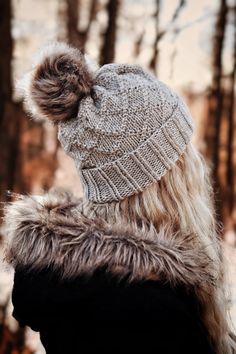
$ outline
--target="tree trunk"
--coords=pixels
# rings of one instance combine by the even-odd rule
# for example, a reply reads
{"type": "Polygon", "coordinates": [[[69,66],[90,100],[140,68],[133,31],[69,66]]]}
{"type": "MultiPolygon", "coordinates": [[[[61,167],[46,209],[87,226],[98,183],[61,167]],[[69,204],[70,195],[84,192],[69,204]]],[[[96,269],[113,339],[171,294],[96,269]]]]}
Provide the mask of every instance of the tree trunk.
{"type": "Polygon", "coordinates": [[[159,26],[160,8],[161,2],[160,0],[156,0],[156,10],[154,14],[155,28],[155,39],[153,45],[153,51],[152,56],[149,63],[149,67],[153,72],[157,73],[158,67],[159,48],[158,47],[159,42],[162,36],[162,32],[159,31],[159,26]]]}
{"type": "MultiPolygon", "coordinates": [[[[234,150],[235,132],[236,127],[235,126],[235,101],[236,67],[236,5],[233,9],[234,29],[235,34],[234,38],[233,49],[233,65],[232,70],[229,76],[229,89],[228,102],[226,116],[228,120],[228,125],[227,148],[227,160],[226,177],[228,193],[229,215],[233,214],[234,205],[236,198],[235,180],[235,176],[234,172],[236,168],[234,164],[234,158],[235,154],[234,150]]],[[[234,222],[236,228],[236,219],[234,222]]]]}
{"type": "Polygon", "coordinates": [[[66,0],[67,8],[66,24],[67,28],[67,35],[69,43],[78,48],[82,47],[81,46],[79,35],[78,26],[78,20],[80,1],[78,0],[66,0]]]}
{"type": "Polygon", "coordinates": [[[212,169],[213,179],[216,198],[215,199],[216,213],[220,221],[222,221],[222,203],[223,195],[219,175],[220,162],[219,159],[221,135],[221,127],[223,111],[224,91],[222,87],[222,79],[223,71],[222,62],[224,43],[227,20],[227,5],[226,0],[221,0],[216,20],[213,40],[212,61],[212,82],[208,97],[208,106],[209,104],[208,112],[206,130],[205,138],[207,143],[207,148],[206,155],[212,163],[212,169]]]}
{"type": "MultiPolygon", "coordinates": [[[[24,117],[24,115],[21,104],[15,104],[12,100],[12,82],[11,67],[13,44],[11,33],[11,20],[12,16],[11,7],[11,1],[7,0],[2,0],[0,3],[0,54],[0,80],[1,84],[0,89],[0,143],[1,141],[0,156],[1,165],[0,174],[0,201],[3,202],[7,200],[8,196],[6,191],[16,189],[21,183],[21,178],[20,173],[17,173],[20,166],[19,161],[19,145],[22,121],[24,117]]],[[[0,352],[5,353],[22,353],[24,349],[24,352],[31,353],[24,345],[24,339],[25,329],[19,329],[13,334],[5,323],[6,313],[6,309],[8,305],[8,300],[5,305],[0,305],[0,316],[1,320],[0,327],[0,352]]]]}
{"type": "Polygon", "coordinates": [[[113,61],[115,57],[115,49],[117,30],[117,22],[120,4],[120,0],[109,0],[107,5],[107,9],[108,19],[107,27],[104,34],[104,38],[101,50],[100,57],[100,65],[102,65],[113,62],[113,61]]]}
{"type": "Polygon", "coordinates": [[[84,3],[80,0],[61,0],[59,4],[59,11],[58,11],[60,27],[64,27],[65,23],[65,34],[63,34],[61,39],[67,40],[72,45],[78,48],[83,52],[85,51],[85,47],[88,37],[91,25],[95,18],[97,12],[98,4],[98,0],[90,0],[90,5],[88,19],[86,27],[83,30],[79,28],[80,21],[79,14],[80,10],[84,3]]]}
{"type": "Polygon", "coordinates": [[[0,1],[0,35],[1,39],[0,44],[0,52],[5,54],[0,56],[0,82],[3,83],[0,87],[0,140],[1,144],[0,155],[1,166],[0,173],[0,201],[7,201],[7,196],[6,191],[15,189],[16,186],[20,186],[22,181],[20,175],[15,173],[19,166],[19,144],[22,122],[24,115],[21,104],[17,104],[12,101],[12,86],[11,65],[13,44],[11,34],[11,1],[7,0],[0,1]]]}
{"type": "Polygon", "coordinates": [[[16,141],[15,137],[18,136],[18,128],[20,127],[12,116],[13,111],[12,98],[12,83],[11,70],[12,48],[12,40],[10,31],[11,11],[11,4],[8,0],[0,1],[0,34],[1,38],[0,45],[0,52],[5,54],[0,56],[0,80],[1,84],[0,89],[0,140],[1,144],[0,155],[1,166],[0,173],[0,195],[1,201],[6,201],[6,190],[13,188],[14,181],[12,171],[12,166],[14,168],[16,155],[12,153],[17,151],[15,147],[16,141]]]}

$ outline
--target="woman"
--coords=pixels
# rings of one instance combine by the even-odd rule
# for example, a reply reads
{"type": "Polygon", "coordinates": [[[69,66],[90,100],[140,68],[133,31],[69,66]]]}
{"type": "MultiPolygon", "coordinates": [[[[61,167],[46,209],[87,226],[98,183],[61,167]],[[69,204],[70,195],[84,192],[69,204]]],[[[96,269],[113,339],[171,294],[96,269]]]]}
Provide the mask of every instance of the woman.
{"type": "Polygon", "coordinates": [[[14,286],[12,296],[14,308],[13,315],[22,326],[27,325],[39,332],[47,353],[197,353],[234,353],[235,343],[228,327],[226,302],[223,285],[224,277],[219,243],[212,205],[212,191],[209,180],[209,172],[202,158],[191,143],[193,126],[191,117],[181,98],[153,76],[137,66],[113,64],[105,65],[94,72],[80,51],[57,42],[44,52],[27,78],[25,92],[26,102],[33,116],[46,118],[58,126],[58,137],[64,149],[74,160],[82,181],[84,192],[84,199],[77,199],[67,193],[53,191],[41,197],[33,196],[20,198],[6,207],[5,223],[9,240],[5,258],[15,269],[14,286]]]}

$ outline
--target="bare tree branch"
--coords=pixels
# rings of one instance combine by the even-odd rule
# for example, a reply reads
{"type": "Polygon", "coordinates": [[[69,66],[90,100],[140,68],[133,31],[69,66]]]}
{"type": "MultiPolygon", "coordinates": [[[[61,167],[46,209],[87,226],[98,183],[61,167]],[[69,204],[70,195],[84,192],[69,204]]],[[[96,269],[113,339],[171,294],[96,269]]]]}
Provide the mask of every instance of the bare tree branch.
{"type": "Polygon", "coordinates": [[[178,5],[171,18],[168,24],[164,29],[160,30],[159,27],[159,18],[160,14],[161,0],[156,0],[156,10],[154,14],[155,24],[155,39],[153,45],[153,53],[149,63],[149,68],[155,72],[157,72],[158,61],[159,51],[158,46],[160,41],[169,31],[171,26],[172,26],[179,16],[181,11],[184,7],[186,5],[186,1],[184,0],[180,0],[178,5]]]}
{"type": "Polygon", "coordinates": [[[134,56],[137,57],[138,57],[139,53],[140,55],[141,47],[145,33],[145,29],[143,29],[141,33],[138,37],[134,45],[134,56]]]}
{"type": "Polygon", "coordinates": [[[153,53],[149,63],[149,68],[155,72],[157,72],[158,58],[159,50],[158,45],[161,38],[164,34],[161,34],[160,30],[159,32],[159,23],[161,0],[156,0],[156,10],[153,16],[155,21],[155,39],[153,45],[153,53]]]}
{"type": "Polygon", "coordinates": [[[170,23],[176,22],[174,21],[178,18],[181,11],[186,4],[186,1],[184,0],[180,0],[179,4],[174,12],[172,17],[170,21],[170,23]]]}
{"type": "Polygon", "coordinates": [[[171,31],[176,35],[177,35],[184,30],[185,30],[193,26],[194,25],[195,25],[204,21],[210,17],[214,15],[214,13],[212,12],[210,13],[209,13],[194,20],[187,23],[181,27],[174,27],[171,31]]]}
{"type": "Polygon", "coordinates": [[[61,14],[61,22],[66,20],[66,36],[70,44],[78,48],[83,52],[84,52],[91,25],[94,20],[95,19],[98,7],[98,0],[91,0],[90,3],[89,16],[87,25],[85,29],[81,30],[79,28],[79,14],[82,4],[80,0],[65,0],[66,8],[65,13],[61,14]]]}

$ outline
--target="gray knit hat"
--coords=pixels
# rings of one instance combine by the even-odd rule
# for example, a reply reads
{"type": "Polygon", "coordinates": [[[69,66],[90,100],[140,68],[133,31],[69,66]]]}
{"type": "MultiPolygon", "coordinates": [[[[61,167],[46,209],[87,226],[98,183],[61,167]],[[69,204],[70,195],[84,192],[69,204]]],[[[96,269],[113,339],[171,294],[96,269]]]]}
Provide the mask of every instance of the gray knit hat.
{"type": "Polygon", "coordinates": [[[37,113],[45,116],[58,124],[58,137],[65,152],[74,159],[76,166],[81,178],[85,194],[89,200],[101,203],[119,200],[138,192],[142,191],[145,187],[158,180],[173,166],[183,152],[192,135],[193,125],[190,113],[180,97],[156,78],[138,66],[122,64],[107,64],[93,72],[80,52],[63,44],[55,44],[43,56],[31,74],[31,79],[27,98],[37,113]]]}

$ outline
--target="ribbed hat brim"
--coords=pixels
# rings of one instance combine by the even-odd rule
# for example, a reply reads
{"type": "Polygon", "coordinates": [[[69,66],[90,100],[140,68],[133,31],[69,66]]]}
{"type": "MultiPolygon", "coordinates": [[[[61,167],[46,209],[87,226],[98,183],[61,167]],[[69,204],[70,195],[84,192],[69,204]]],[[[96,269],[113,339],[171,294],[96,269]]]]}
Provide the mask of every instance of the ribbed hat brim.
{"type": "Polygon", "coordinates": [[[85,195],[89,200],[100,203],[109,202],[113,200],[120,200],[131,195],[139,192],[152,183],[159,180],[175,163],[180,157],[191,138],[193,130],[193,123],[190,115],[183,105],[178,105],[173,112],[171,116],[159,130],[154,132],[151,136],[134,151],[126,154],[116,160],[97,168],[79,170],[85,190],[85,195]]]}

